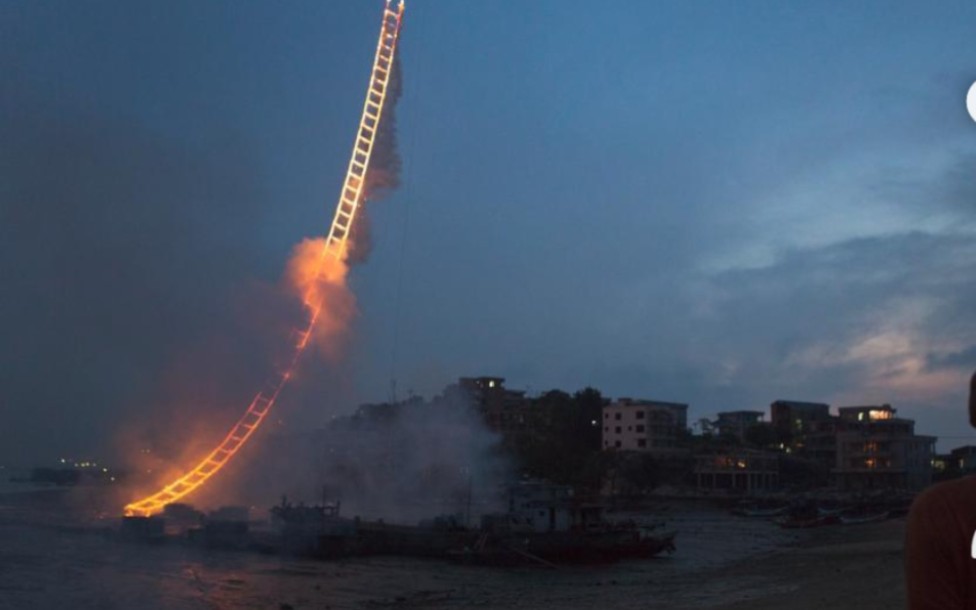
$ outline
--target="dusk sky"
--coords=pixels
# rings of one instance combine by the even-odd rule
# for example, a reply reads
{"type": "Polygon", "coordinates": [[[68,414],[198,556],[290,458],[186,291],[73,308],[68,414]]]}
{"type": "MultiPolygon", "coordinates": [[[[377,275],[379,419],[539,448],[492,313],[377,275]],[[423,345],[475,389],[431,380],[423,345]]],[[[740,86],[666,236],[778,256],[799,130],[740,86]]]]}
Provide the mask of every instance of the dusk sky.
{"type": "MultiPolygon", "coordinates": [[[[281,420],[316,426],[362,402],[389,399],[393,377],[401,399],[410,392],[430,396],[460,376],[497,375],[530,392],[595,386],[606,395],[688,402],[691,421],[725,410],[762,409],[780,397],[845,405],[890,403],[922,433],[941,436],[940,450],[976,441],[965,415],[965,391],[976,360],[976,123],[966,112],[965,94],[976,78],[976,3],[959,2],[629,2],[409,0],[400,42],[404,93],[397,110],[403,186],[371,206],[373,254],[351,272],[360,312],[345,359],[338,363],[312,358],[277,407],[281,420]]],[[[227,429],[261,383],[266,335],[279,331],[273,296],[294,244],[328,230],[359,120],[382,10],[381,0],[312,2],[3,2],[0,15],[0,463],[31,465],[66,453],[98,457],[119,449],[124,431],[149,421],[227,429]]]]}

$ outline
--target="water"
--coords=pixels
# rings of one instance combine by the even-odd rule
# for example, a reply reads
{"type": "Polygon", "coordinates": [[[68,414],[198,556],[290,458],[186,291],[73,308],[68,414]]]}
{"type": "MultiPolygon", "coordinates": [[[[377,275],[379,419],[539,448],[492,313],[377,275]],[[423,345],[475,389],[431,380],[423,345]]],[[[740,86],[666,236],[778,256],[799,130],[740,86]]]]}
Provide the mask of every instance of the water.
{"type": "Polygon", "coordinates": [[[146,546],[123,543],[92,530],[70,529],[71,513],[64,510],[65,498],[49,493],[0,496],[0,608],[75,609],[194,609],[417,608],[548,608],[701,607],[716,605],[762,583],[731,582],[721,578],[722,567],[746,557],[768,552],[790,542],[794,537],[765,522],[735,517],[713,509],[691,506],[673,507],[667,512],[618,514],[613,517],[649,521],[665,517],[669,529],[677,530],[677,554],[601,567],[492,569],[454,565],[446,562],[395,558],[376,558],[321,562],[255,554],[188,549],[175,545],[146,546]]]}

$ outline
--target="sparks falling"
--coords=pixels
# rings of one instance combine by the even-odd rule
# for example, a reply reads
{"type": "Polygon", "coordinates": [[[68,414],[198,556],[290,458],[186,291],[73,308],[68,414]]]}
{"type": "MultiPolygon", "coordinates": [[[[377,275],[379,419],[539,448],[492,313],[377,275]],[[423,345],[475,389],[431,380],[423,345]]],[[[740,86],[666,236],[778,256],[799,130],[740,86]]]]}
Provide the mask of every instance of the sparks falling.
{"type": "Polygon", "coordinates": [[[299,360],[310,343],[321,345],[327,355],[335,357],[339,342],[354,312],[354,300],[346,284],[349,256],[352,245],[350,236],[366,194],[368,171],[389,90],[391,99],[398,95],[399,84],[395,79],[396,48],[404,10],[403,0],[394,8],[390,0],[386,0],[380,34],[365,102],[352,154],[335,214],[327,237],[303,241],[296,248],[287,271],[289,282],[302,298],[308,315],[307,325],[300,331],[287,367],[267,382],[220,444],[189,471],[150,496],[131,502],[124,509],[126,515],[150,516],[193,492],[224,467],[243,446],[266,418],[282,390],[292,376],[299,360]]]}

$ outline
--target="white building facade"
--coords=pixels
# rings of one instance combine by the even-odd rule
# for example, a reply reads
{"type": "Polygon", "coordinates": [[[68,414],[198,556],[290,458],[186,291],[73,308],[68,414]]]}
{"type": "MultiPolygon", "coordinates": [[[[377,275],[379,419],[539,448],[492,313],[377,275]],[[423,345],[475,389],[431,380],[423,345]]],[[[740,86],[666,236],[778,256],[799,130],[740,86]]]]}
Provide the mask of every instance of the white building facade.
{"type": "Polygon", "coordinates": [[[627,398],[621,398],[603,407],[603,416],[602,445],[604,450],[635,451],[653,453],[671,453],[680,451],[679,442],[687,428],[687,404],[627,398]]]}

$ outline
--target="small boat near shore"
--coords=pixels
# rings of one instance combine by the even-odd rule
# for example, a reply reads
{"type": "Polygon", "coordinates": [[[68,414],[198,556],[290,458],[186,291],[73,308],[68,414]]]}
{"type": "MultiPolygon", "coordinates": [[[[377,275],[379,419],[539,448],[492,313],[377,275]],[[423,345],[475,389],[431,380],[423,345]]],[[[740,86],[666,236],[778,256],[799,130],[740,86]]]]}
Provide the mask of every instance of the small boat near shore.
{"type": "Polygon", "coordinates": [[[738,516],[753,518],[771,518],[780,516],[786,514],[789,509],[789,505],[778,505],[766,506],[754,504],[744,504],[731,509],[731,513],[738,516]]]}
{"type": "Polygon", "coordinates": [[[842,513],[839,517],[839,523],[842,525],[855,525],[871,523],[875,523],[887,520],[889,517],[889,511],[884,510],[879,512],[866,513],[860,512],[842,513]]]}
{"type": "Polygon", "coordinates": [[[449,554],[452,559],[469,563],[496,565],[538,564],[542,565],[602,563],[634,558],[647,558],[674,551],[675,532],[660,531],[663,526],[659,524],[642,526],[631,520],[612,522],[605,518],[604,506],[599,503],[580,501],[574,497],[571,488],[536,482],[525,482],[509,488],[508,512],[483,516],[479,536],[473,545],[454,550],[449,554]]]}
{"type": "Polygon", "coordinates": [[[610,563],[625,559],[644,559],[675,551],[675,534],[671,532],[658,535],[645,535],[635,529],[612,531],[601,533],[575,531],[525,534],[517,536],[492,536],[485,533],[470,547],[455,550],[448,553],[451,559],[464,563],[501,566],[538,565],[549,567],[571,564],[587,564],[610,563]]]}
{"type": "Polygon", "coordinates": [[[773,520],[776,524],[785,529],[806,529],[838,524],[840,521],[838,515],[829,515],[825,516],[801,517],[786,516],[773,520]]]}

